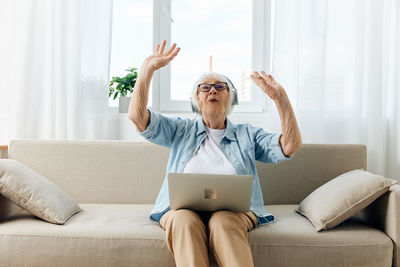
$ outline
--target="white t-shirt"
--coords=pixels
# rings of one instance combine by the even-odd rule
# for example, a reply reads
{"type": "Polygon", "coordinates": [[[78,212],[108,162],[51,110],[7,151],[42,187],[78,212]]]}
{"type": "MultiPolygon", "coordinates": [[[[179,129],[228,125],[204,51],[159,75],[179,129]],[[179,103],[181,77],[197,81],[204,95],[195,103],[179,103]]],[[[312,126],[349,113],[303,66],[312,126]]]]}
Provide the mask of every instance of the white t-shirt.
{"type": "Polygon", "coordinates": [[[226,130],[211,129],[206,127],[207,136],[201,145],[199,149],[196,154],[192,157],[186,165],[183,171],[185,173],[192,173],[215,174],[238,174],[228,159],[223,152],[221,147],[220,142],[226,130]]]}

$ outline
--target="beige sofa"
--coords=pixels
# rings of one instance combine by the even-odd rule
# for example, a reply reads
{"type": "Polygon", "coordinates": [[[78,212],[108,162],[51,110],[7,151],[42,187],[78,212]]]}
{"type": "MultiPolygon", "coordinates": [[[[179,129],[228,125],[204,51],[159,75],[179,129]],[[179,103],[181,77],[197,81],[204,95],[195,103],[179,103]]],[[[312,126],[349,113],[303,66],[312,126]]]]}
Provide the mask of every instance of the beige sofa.
{"type": "MultiPolygon", "coordinates": [[[[149,143],[113,141],[79,141],[13,140],[10,145],[8,156],[29,166],[55,183],[78,202],[83,210],[72,217],[63,225],[51,224],[26,213],[0,222],[0,266],[174,266],[174,260],[165,244],[165,232],[160,226],[149,219],[150,212],[164,178],[169,150],[149,143]]],[[[362,212],[331,230],[316,232],[312,224],[304,217],[294,211],[300,202],[316,188],[340,174],[356,168],[366,168],[366,147],[361,145],[327,145],[305,144],[294,156],[292,160],[277,164],[257,163],[258,170],[265,201],[266,211],[276,215],[277,222],[257,228],[249,233],[249,240],[253,254],[255,266],[375,266],[400,266],[399,247],[400,224],[398,212],[400,207],[400,186],[395,186],[362,212]]],[[[214,259],[210,258],[211,264],[215,266],[214,259]]]]}

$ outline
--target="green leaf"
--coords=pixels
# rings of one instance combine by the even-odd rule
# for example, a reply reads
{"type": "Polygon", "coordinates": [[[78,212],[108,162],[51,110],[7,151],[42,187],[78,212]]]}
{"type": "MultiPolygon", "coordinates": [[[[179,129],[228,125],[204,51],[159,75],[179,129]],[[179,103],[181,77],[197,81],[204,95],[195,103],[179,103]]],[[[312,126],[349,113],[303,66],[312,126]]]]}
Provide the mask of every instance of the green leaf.
{"type": "Polygon", "coordinates": [[[121,78],[119,77],[114,77],[113,76],[112,81],[119,83],[121,80],[121,78]]]}
{"type": "Polygon", "coordinates": [[[135,67],[126,69],[126,71],[131,72],[135,72],[133,71],[137,70],[137,68],[133,68],[135,67]]]}
{"type": "Polygon", "coordinates": [[[119,93],[121,96],[125,96],[129,93],[128,92],[132,93],[138,77],[138,71],[137,73],[138,68],[133,67],[131,68],[127,68],[125,71],[129,72],[123,77],[113,76],[109,83],[109,96],[110,98],[113,94],[113,99],[117,98],[119,93]]]}
{"type": "Polygon", "coordinates": [[[129,80],[133,78],[134,76],[134,74],[130,73],[128,74],[124,77],[125,80],[129,80]]]}

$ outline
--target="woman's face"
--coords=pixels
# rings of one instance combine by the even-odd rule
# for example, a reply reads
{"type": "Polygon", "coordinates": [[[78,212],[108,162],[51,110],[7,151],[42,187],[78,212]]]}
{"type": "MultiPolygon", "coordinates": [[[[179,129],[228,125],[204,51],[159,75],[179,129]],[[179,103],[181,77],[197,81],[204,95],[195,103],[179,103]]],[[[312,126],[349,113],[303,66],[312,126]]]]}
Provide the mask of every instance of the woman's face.
{"type": "MultiPolygon", "coordinates": [[[[202,92],[199,87],[197,94],[199,102],[199,109],[203,115],[217,115],[224,114],[226,117],[227,106],[229,99],[229,90],[226,85],[226,89],[220,91],[216,90],[214,86],[212,86],[210,92],[202,92]]],[[[201,82],[200,84],[206,83],[209,84],[214,84],[220,82],[220,81],[213,78],[209,78],[201,82]]]]}

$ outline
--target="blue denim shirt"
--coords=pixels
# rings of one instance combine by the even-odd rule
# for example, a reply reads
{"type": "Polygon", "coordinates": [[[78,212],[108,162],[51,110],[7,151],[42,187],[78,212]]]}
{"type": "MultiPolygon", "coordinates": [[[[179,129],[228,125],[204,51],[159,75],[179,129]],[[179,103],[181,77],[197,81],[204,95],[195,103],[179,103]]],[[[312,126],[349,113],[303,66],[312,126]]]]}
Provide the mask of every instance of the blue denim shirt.
{"type": "MultiPolygon", "coordinates": [[[[275,216],[265,211],[263,198],[256,166],[256,160],[268,163],[278,163],[285,160],[291,159],[293,157],[286,157],[283,153],[279,140],[281,134],[268,133],[261,128],[251,126],[250,124],[232,124],[228,118],[226,121],[226,131],[220,142],[223,152],[229,160],[238,174],[252,175],[252,186],[250,210],[255,214],[258,219],[257,226],[276,221],[275,216]]],[[[150,110],[150,122],[146,129],[140,134],[148,140],[156,144],[170,148],[170,153],[166,173],[182,173],[185,166],[189,161],[197,152],[207,135],[205,126],[201,115],[194,119],[171,118],[150,110]]],[[[150,216],[150,219],[158,223],[163,214],[170,209],[169,204],[168,182],[166,176],[163,183],[155,204],[150,216]]]]}

